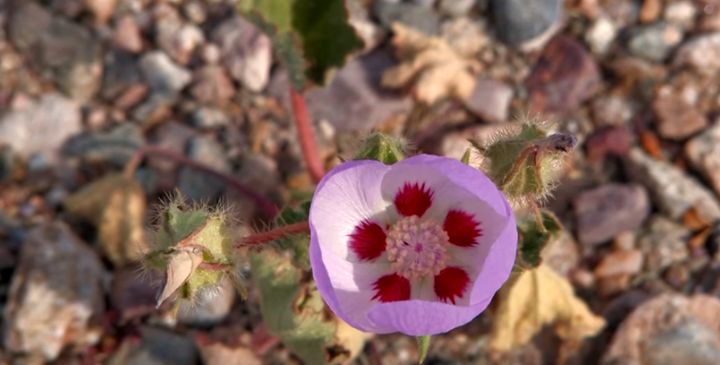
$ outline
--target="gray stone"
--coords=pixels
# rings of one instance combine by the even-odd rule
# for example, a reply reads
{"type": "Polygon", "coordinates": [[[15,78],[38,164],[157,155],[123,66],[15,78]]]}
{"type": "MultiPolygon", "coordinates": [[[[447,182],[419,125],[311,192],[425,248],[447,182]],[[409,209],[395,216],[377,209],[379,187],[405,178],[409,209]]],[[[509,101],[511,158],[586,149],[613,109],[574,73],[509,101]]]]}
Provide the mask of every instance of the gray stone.
{"type": "Polygon", "coordinates": [[[680,219],[687,210],[694,207],[701,216],[707,219],[714,220],[720,219],[720,204],[710,191],[694,178],[689,176],[682,170],[675,166],[663,161],[657,161],[636,147],[631,150],[627,159],[627,171],[631,178],[647,187],[655,204],[672,219],[680,219]]]}
{"type": "Polygon", "coordinates": [[[689,251],[686,242],[690,236],[690,232],[687,228],[659,215],[655,215],[650,218],[648,222],[647,227],[641,234],[638,239],[638,247],[645,255],[645,268],[650,271],[657,272],[664,269],[677,262],[685,260],[689,255],[689,251]]]}
{"type": "Polygon", "coordinates": [[[439,5],[439,11],[444,15],[451,17],[459,17],[467,14],[475,4],[475,0],[440,0],[439,5]]]}
{"type": "Polygon", "coordinates": [[[387,29],[391,28],[393,22],[397,22],[420,31],[428,35],[438,35],[440,32],[440,21],[436,13],[430,8],[412,3],[391,3],[378,1],[373,4],[373,13],[381,25],[387,29]]]}
{"type": "Polygon", "coordinates": [[[186,69],[176,64],[163,51],[153,51],[144,54],[140,60],[140,67],[144,77],[153,91],[160,95],[171,97],[175,96],[191,82],[192,78],[192,74],[186,69]]]}
{"type": "Polygon", "coordinates": [[[712,32],[712,33],[697,35],[681,45],[675,54],[673,60],[675,66],[681,66],[689,67],[696,71],[705,75],[711,75],[720,71],[720,32],[712,32]]]}
{"type": "Polygon", "coordinates": [[[642,186],[611,183],[580,194],[574,199],[574,205],[578,237],[581,244],[588,245],[603,243],[623,231],[638,229],[650,214],[650,204],[647,192],[642,186]]]}
{"type": "MultiPolygon", "coordinates": [[[[407,96],[381,87],[381,79],[383,71],[395,65],[395,61],[384,51],[374,51],[370,53],[353,59],[347,65],[337,72],[330,84],[325,87],[311,89],[305,95],[306,100],[312,120],[327,119],[338,131],[361,130],[367,130],[387,121],[391,116],[408,112],[412,106],[412,100],[407,96]]],[[[287,93],[287,77],[279,74],[280,78],[274,79],[271,93],[289,105],[287,93]]]]}
{"type": "Polygon", "coordinates": [[[272,61],[272,45],[270,39],[250,22],[239,16],[235,16],[219,25],[212,33],[211,39],[220,46],[223,63],[232,77],[238,81],[246,88],[257,93],[266,87],[269,78],[272,61]]]}
{"type": "Polygon", "coordinates": [[[518,0],[491,0],[491,6],[493,10],[493,22],[497,31],[498,37],[504,42],[511,46],[518,47],[522,47],[544,36],[558,24],[563,14],[562,5],[562,1],[558,0],[538,0],[534,1],[518,0]]]}
{"type": "Polygon", "coordinates": [[[28,158],[36,154],[41,155],[46,159],[53,160],[62,144],[70,137],[81,132],[82,128],[82,121],[79,104],[58,94],[46,94],[36,101],[31,101],[20,109],[12,110],[0,119],[0,144],[10,146],[15,153],[24,158],[28,158]]]}
{"type": "Polygon", "coordinates": [[[675,47],[682,41],[683,33],[681,29],[676,25],[662,22],[655,23],[638,27],[633,30],[628,43],[628,49],[632,55],[654,62],[663,62],[670,54],[675,47]]]}
{"type": "Polygon", "coordinates": [[[138,149],[144,145],[145,141],[142,130],[136,125],[128,123],[123,123],[109,130],[81,135],[70,139],[64,147],[63,151],[67,156],[80,157],[90,160],[95,160],[109,162],[119,167],[123,167],[138,149]]]}
{"type": "Polygon", "coordinates": [[[196,70],[194,74],[194,80],[190,92],[195,99],[203,103],[218,103],[226,101],[235,95],[235,89],[233,84],[227,73],[223,67],[218,65],[208,65],[196,70]]]}
{"type": "Polygon", "coordinates": [[[505,122],[508,118],[509,107],[514,93],[511,87],[499,81],[482,77],[478,78],[473,92],[469,98],[465,101],[465,105],[471,112],[479,117],[491,122],[505,122]]]}
{"type": "Polygon", "coordinates": [[[103,98],[109,101],[113,101],[117,98],[130,87],[143,81],[142,76],[139,69],[136,57],[129,53],[119,50],[109,50],[104,57],[104,64],[105,64],[102,84],[102,88],[100,93],[103,98]]]}
{"type": "Polygon", "coordinates": [[[126,340],[114,354],[107,360],[107,365],[193,365],[197,364],[198,356],[197,350],[191,337],[179,335],[171,331],[149,326],[142,326],[140,329],[141,343],[139,345],[133,344],[133,341],[126,340]]]}
{"type": "Polygon", "coordinates": [[[671,2],[666,5],[663,16],[666,21],[677,25],[687,30],[691,30],[696,24],[696,19],[698,10],[693,1],[685,0],[681,0],[679,1],[671,2]]]}
{"type": "Polygon", "coordinates": [[[720,197],[720,121],[716,121],[714,126],[687,142],[685,146],[685,154],[693,167],[701,173],[708,181],[718,197],[720,197]]]}
{"type": "Polygon", "coordinates": [[[194,126],[198,128],[205,129],[212,129],[225,126],[229,123],[229,116],[221,110],[214,108],[204,107],[206,108],[200,108],[196,110],[192,113],[191,120],[194,126]]]}
{"type": "MultiPolygon", "coordinates": [[[[190,200],[211,200],[219,194],[226,186],[221,182],[196,169],[186,166],[181,169],[178,179],[178,188],[183,195],[190,200]]],[[[192,159],[200,162],[221,172],[229,172],[231,167],[223,148],[219,143],[210,137],[206,136],[199,136],[191,138],[188,145],[188,157],[192,159]]]]}
{"type": "Polygon", "coordinates": [[[613,339],[598,363],[604,365],[673,365],[678,364],[707,365],[716,364],[720,353],[720,339],[718,335],[718,318],[717,314],[720,309],[720,302],[717,298],[699,293],[691,296],[667,293],[659,295],[642,303],[620,325],[613,335],[613,339]]]}
{"type": "Polygon", "coordinates": [[[594,20],[585,34],[585,39],[588,44],[590,49],[595,53],[601,55],[605,54],[609,49],[617,35],[618,29],[617,27],[609,17],[605,16],[601,16],[594,20]]]}
{"type": "Polygon", "coordinates": [[[657,117],[658,131],[661,136],[668,139],[677,140],[682,140],[704,129],[708,123],[706,118],[695,106],[685,100],[682,95],[671,90],[664,89],[659,90],[652,104],[653,111],[657,117]]]}
{"type": "Polygon", "coordinates": [[[36,65],[42,75],[52,79],[62,91],[74,99],[85,101],[93,97],[100,87],[102,70],[101,53],[101,44],[87,29],[62,18],[54,16],[35,2],[23,1],[11,15],[9,25],[9,39],[22,54],[36,65]]]}
{"type": "Polygon", "coordinates": [[[48,222],[32,230],[23,244],[19,264],[14,273],[8,300],[4,313],[4,348],[10,352],[36,355],[50,362],[56,359],[66,346],[76,346],[84,348],[98,342],[102,333],[102,329],[97,320],[103,318],[104,304],[103,283],[106,274],[96,253],[73,233],[67,225],[61,222],[48,222]]]}
{"type": "Polygon", "coordinates": [[[684,322],[677,327],[649,340],[642,345],[646,360],[646,364],[651,365],[674,365],[681,364],[704,365],[716,365],[720,356],[720,338],[717,332],[699,323],[695,320],[690,320],[684,322]]]}
{"type": "Polygon", "coordinates": [[[164,51],[173,61],[181,65],[186,65],[189,61],[195,49],[204,42],[204,36],[202,31],[198,26],[189,23],[185,23],[177,12],[166,14],[155,22],[156,42],[160,49],[164,51]]]}

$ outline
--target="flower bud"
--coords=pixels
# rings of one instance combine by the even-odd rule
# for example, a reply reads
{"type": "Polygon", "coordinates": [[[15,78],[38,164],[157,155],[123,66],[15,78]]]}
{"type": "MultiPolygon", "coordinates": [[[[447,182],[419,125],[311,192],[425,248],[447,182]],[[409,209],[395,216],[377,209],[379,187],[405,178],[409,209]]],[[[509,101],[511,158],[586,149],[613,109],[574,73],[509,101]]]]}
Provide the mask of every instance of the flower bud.
{"type": "Polygon", "coordinates": [[[177,197],[161,211],[160,224],[155,235],[155,249],[144,257],[146,266],[165,271],[162,288],[158,296],[158,306],[172,295],[178,293],[180,298],[192,300],[199,289],[218,285],[223,276],[229,276],[242,292],[243,291],[236,274],[234,230],[227,212],[222,210],[214,210],[202,205],[188,206],[184,203],[183,197],[178,192],[177,197]]]}
{"type": "Polygon", "coordinates": [[[506,132],[498,136],[496,140],[483,147],[476,141],[471,141],[484,158],[482,168],[510,200],[516,203],[521,202],[532,202],[544,199],[554,187],[560,177],[560,168],[564,155],[574,149],[578,142],[577,137],[567,134],[550,134],[549,129],[546,125],[533,122],[526,122],[519,133],[515,134],[506,132]]]}
{"type": "Polygon", "coordinates": [[[370,135],[364,140],[359,150],[354,157],[353,160],[376,160],[389,165],[405,159],[405,145],[404,141],[400,140],[378,132],[370,135]]]}

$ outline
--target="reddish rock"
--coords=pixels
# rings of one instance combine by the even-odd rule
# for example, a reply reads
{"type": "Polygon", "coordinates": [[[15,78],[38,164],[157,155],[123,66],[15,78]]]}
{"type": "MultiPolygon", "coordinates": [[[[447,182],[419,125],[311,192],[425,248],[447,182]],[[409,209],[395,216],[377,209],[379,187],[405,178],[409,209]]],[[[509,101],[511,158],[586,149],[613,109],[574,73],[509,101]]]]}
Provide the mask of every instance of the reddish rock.
{"type": "Polygon", "coordinates": [[[196,100],[205,103],[221,102],[230,99],[235,93],[235,88],[229,76],[222,66],[214,65],[210,65],[202,68],[195,72],[193,85],[191,89],[191,93],[196,100]]]}
{"type": "Polygon", "coordinates": [[[531,73],[525,81],[525,86],[528,90],[531,113],[560,113],[570,111],[576,108],[593,94],[601,79],[599,69],[592,56],[585,47],[578,42],[569,37],[560,35],[554,38],[546,46],[531,73]]]}
{"type": "Polygon", "coordinates": [[[647,192],[642,186],[611,183],[580,194],[574,199],[574,206],[577,223],[578,238],[581,244],[590,245],[602,243],[612,238],[617,234],[626,230],[634,230],[641,226],[650,213],[650,204],[647,192]]]}
{"type": "Polygon", "coordinates": [[[605,256],[598,266],[594,269],[594,275],[599,278],[601,278],[624,274],[636,274],[642,269],[643,261],[643,253],[639,250],[630,250],[628,251],[621,251],[613,252],[605,256]]]}
{"type": "Polygon", "coordinates": [[[606,127],[597,130],[586,139],[585,144],[588,162],[592,164],[600,164],[609,156],[622,156],[629,152],[632,142],[632,136],[626,127],[622,126],[606,127]]]}
{"type": "Polygon", "coordinates": [[[662,137],[675,140],[682,140],[704,129],[707,125],[707,119],[693,106],[686,101],[678,94],[668,92],[659,94],[654,101],[652,106],[657,117],[658,131],[662,137]]]}
{"type": "Polygon", "coordinates": [[[117,20],[112,40],[113,44],[120,49],[133,53],[138,53],[142,51],[143,45],[143,41],[140,27],[133,16],[129,15],[125,15],[117,20]]]}

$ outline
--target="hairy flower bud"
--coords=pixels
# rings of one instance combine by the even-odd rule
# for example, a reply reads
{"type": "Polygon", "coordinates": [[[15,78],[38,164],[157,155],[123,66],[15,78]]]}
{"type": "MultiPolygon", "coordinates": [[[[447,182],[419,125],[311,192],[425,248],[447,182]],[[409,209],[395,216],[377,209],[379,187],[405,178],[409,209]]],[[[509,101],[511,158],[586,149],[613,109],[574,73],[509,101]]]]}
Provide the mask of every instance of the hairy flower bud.
{"type": "Polygon", "coordinates": [[[353,160],[374,160],[379,161],[385,164],[393,164],[404,159],[405,157],[405,142],[382,133],[374,133],[366,137],[357,153],[353,158],[353,160]]]}
{"type": "Polygon", "coordinates": [[[516,203],[526,203],[544,199],[556,185],[560,175],[560,165],[565,154],[573,150],[578,142],[577,137],[566,134],[550,134],[549,128],[544,124],[532,122],[526,122],[519,133],[504,132],[497,136],[494,141],[484,146],[475,141],[471,141],[484,158],[482,168],[510,200],[516,203]]]}
{"type": "Polygon", "coordinates": [[[182,299],[193,300],[198,290],[219,285],[221,279],[225,276],[229,276],[242,292],[243,290],[239,282],[236,267],[236,251],[233,246],[235,241],[235,230],[226,211],[219,209],[211,209],[205,205],[187,206],[178,191],[177,197],[161,210],[160,221],[155,237],[155,249],[145,256],[145,266],[164,271],[165,275],[161,290],[158,296],[158,306],[175,293],[182,299]]]}

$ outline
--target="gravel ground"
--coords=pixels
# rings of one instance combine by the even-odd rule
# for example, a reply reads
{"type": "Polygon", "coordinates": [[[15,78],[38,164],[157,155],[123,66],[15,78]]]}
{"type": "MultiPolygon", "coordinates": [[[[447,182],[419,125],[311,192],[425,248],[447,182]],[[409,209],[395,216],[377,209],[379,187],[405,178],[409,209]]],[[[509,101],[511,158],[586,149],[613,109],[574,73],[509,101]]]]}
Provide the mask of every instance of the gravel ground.
{"type": "MultiPolygon", "coordinates": [[[[434,338],[426,364],[717,364],[720,354],[720,260],[720,2],[707,0],[350,0],[351,23],[366,42],[365,50],[337,72],[329,85],[305,93],[320,153],[328,168],[339,162],[336,155],[349,155],[366,132],[373,129],[408,138],[419,151],[459,158],[469,146],[467,138],[485,139],[527,115],[538,115],[579,138],[580,148],[568,157],[562,182],[546,205],[558,216],[567,231],[545,259],[550,267],[569,280],[578,296],[608,324],[599,335],[580,341],[561,341],[550,328],[534,337],[532,342],[499,357],[486,350],[494,313],[488,310],[467,326],[434,338]],[[458,86],[456,95],[423,105],[421,88],[382,86],[382,74],[399,63],[393,42],[394,21],[447,43],[468,73],[433,81],[458,86]]],[[[264,331],[254,287],[248,301],[224,294],[202,309],[184,312],[176,320],[154,306],[156,287],[130,263],[137,253],[120,238],[99,244],[97,228],[62,203],[90,183],[120,171],[141,147],[159,146],[236,177],[255,192],[280,205],[314,186],[304,164],[289,104],[287,75],[273,54],[270,40],[235,11],[231,0],[0,0],[0,304],[4,313],[0,364],[300,364],[299,360],[264,331]]],[[[209,202],[228,201],[237,206],[237,219],[249,226],[262,221],[262,212],[251,199],[185,165],[151,155],[135,172],[150,210],[176,188],[188,199],[209,202]]],[[[353,364],[413,364],[418,354],[413,338],[388,334],[371,339],[353,364]]]]}

